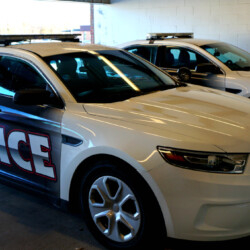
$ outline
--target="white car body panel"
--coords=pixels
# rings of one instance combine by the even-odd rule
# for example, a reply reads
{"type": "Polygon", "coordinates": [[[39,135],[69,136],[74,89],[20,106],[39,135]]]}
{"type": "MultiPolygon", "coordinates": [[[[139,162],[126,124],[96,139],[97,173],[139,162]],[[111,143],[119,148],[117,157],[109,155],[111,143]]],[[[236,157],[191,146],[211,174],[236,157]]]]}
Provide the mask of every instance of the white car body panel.
{"type": "Polygon", "coordinates": [[[84,144],[74,148],[64,145],[62,149],[61,198],[67,200],[69,199],[70,180],[79,164],[92,155],[99,154],[106,154],[118,157],[128,163],[140,173],[150,186],[154,192],[164,215],[166,228],[170,237],[198,240],[207,240],[207,236],[213,239],[226,239],[233,236],[227,236],[228,228],[219,235],[220,228],[206,225],[206,216],[201,215],[204,206],[216,206],[220,208],[229,204],[245,203],[245,201],[238,198],[238,192],[234,192],[234,184],[229,188],[233,198],[228,200],[223,199],[225,189],[231,182],[238,186],[242,179],[249,180],[248,172],[238,176],[206,173],[182,169],[171,166],[162,159],[156,149],[157,144],[170,147],[222,153],[226,151],[231,152],[249,152],[249,136],[244,132],[250,128],[248,123],[250,112],[248,107],[250,103],[247,99],[219,91],[192,86],[139,97],[123,102],[112,104],[84,104],[84,110],[81,103],[70,106],[63,119],[63,129],[62,133],[74,137],[80,134],[84,144]],[[192,196],[191,192],[199,187],[200,190],[192,202],[188,216],[181,215],[182,209],[178,209],[189,202],[187,197],[192,196]],[[217,192],[207,190],[212,182],[220,190],[224,190],[221,194],[213,195],[217,192]],[[127,140],[130,136],[132,145],[121,145],[121,141],[127,140]],[[207,99],[207,107],[202,108],[198,105],[207,99]],[[134,150],[134,147],[139,148],[141,144],[142,150],[134,150]],[[204,197],[203,192],[210,194],[204,197]],[[211,236],[205,235],[206,230],[211,236]],[[223,107],[220,107],[220,102],[223,102],[223,107]],[[182,192],[187,193],[182,198],[182,192]],[[200,127],[200,134],[196,131],[200,127]]]}

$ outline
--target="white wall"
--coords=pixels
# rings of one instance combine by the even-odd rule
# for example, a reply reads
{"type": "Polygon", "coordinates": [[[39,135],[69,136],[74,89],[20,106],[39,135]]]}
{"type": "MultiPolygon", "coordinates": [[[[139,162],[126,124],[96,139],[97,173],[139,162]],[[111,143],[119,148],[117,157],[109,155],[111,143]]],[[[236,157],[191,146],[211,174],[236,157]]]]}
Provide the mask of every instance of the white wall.
{"type": "Polygon", "coordinates": [[[112,4],[108,5],[95,5],[94,9],[95,21],[95,43],[107,45],[115,45],[133,40],[141,39],[145,39],[147,33],[152,32],[194,32],[195,38],[199,38],[214,39],[229,42],[250,52],[250,0],[111,0],[112,4]]]}

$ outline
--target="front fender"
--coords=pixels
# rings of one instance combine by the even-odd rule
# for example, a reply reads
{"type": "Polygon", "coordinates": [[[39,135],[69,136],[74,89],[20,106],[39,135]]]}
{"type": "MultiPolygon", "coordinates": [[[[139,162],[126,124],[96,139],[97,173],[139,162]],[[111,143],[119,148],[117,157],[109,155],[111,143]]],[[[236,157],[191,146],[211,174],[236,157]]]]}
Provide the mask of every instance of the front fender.
{"type": "MultiPolygon", "coordinates": [[[[101,146],[89,148],[83,151],[79,149],[82,147],[73,147],[69,145],[63,144],[62,147],[61,172],[60,175],[60,197],[62,200],[69,201],[70,189],[75,171],[76,171],[81,164],[90,157],[99,155],[104,154],[118,158],[128,164],[137,171],[149,186],[154,194],[158,202],[162,212],[164,218],[167,231],[172,236],[174,231],[172,221],[168,206],[166,201],[161,191],[155,181],[150,174],[150,171],[147,171],[144,166],[127,154],[115,148],[101,146]],[[74,153],[74,157],[72,157],[72,153],[74,153]]],[[[159,157],[159,158],[161,162],[161,157],[159,157]]],[[[157,156],[158,158],[158,151],[157,156]]]]}

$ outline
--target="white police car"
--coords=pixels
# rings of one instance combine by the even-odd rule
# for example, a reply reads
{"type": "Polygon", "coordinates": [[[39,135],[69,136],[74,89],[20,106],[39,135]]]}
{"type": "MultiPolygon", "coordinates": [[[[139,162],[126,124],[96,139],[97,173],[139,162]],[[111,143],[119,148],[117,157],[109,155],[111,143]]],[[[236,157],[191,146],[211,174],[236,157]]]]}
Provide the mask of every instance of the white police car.
{"type": "Polygon", "coordinates": [[[250,54],[247,52],[227,43],[213,40],[193,39],[193,33],[149,33],[146,40],[142,40],[134,41],[119,45],[118,47],[123,48],[128,51],[136,54],[146,59],[165,70],[170,74],[174,76],[178,76],[181,80],[195,84],[218,89],[247,97],[250,97],[250,54]]]}
{"type": "MultiPolygon", "coordinates": [[[[155,250],[165,236],[193,240],[224,240],[250,235],[250,164],[248,160],[250,149],[250,101],[239,96],[212,89],[189,85],[181,85],[151,64],[125,51],[107,47],[68,42],[23,44],[9,45],[13,41],[35,38],[28,36],[1,36],[0,40],[5,46],[0,47],[0,177],[46,194],[58,205],[71,204],[80,206],[90,229],[96,238],[109,248],[149,248],[151,244],[155,250]]],[[[72,37],[46,36],[43,37],[72,41],[72,37]]]]}

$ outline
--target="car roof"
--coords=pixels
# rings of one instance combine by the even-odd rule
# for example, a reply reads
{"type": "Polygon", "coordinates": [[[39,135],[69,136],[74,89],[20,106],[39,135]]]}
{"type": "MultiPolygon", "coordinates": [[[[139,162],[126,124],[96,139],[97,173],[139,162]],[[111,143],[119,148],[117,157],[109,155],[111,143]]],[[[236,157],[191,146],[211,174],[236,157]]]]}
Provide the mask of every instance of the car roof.
{"type": "Polygon", "coordinates": [[[83,51],[88,51],[109,50],[116,50],[114,49],[116,48],[99,45],[88,44],[86,45],[81,43],[73,42],[46,42],[42,43],[30,43],[24,44],[10,45],[5,47],[8,48],[12,48],[24,50],[32,52],[39,55],[39,56],[44,57],[56,55],[60,54],[73,53],[83,51]]]}
{"type": "Polygon", "coordinates": [[[180,44],[178,45],[185,44],[190,44],[198,46],[215,43],[221,43],[221,41],[215,40],[202,39],[188,38],[168,38],[170,39],[158,40],[137,40],[125,43],[118,45],[119,48],[122,48],[127,47],[133,45],[137,45],[141,44],[145,45],[146,44],[155,45],[174,44],[180,44]]]}

